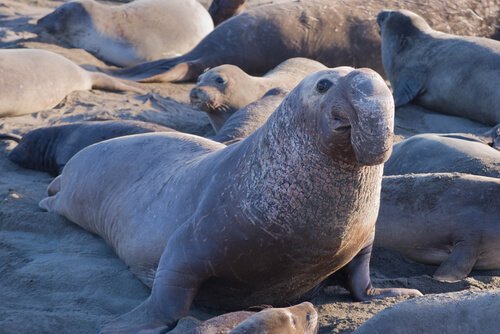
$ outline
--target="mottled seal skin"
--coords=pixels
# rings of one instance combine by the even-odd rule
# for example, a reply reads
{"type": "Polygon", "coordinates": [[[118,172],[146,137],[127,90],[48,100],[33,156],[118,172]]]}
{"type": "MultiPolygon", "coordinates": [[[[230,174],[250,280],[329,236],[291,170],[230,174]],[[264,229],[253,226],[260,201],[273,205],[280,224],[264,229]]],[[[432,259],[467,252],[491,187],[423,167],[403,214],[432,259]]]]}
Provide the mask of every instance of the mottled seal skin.
{"type": "Polygon", "coordinates": [[[249,136],[257,129],[265,123],[270,116],[278,107],[288,93],[289,92],[278,88],[275,88],[266,93],[262,98],[242,108],[232,115],[218,130],[217,134],[211,137],[212,140],[227,144],[233,143],[241,140],[249,136]]]}
{"type": "Polygon", "coordinates": [[[326,69],[324,65],[316,61],[304,58],[292,58],[282,63],[262,77],[251,76],[236,66],[232,65],[222,65],[214,68],[202,74],[198,79],[197,85],[191,90],[190,95],[191,104],[197,108],[207,113],[215,131],[218,131],[224,122],[235,112],[260,98],[268,91],[273,88],[279,88],[287,90],[293,89],[303,78],[312,73],[326,69]]]}
{"type": "Polygon", "coordinates": [[[213,20],[215,26],[217,26],[221,23],[225,21],[233,16],[238,14],[245,10],[245,4],[246,0],[214,0],[211,4],[208,10],[213,20]]]}
{"type": "Polygon", "coordinates": [[[257,333],[276,334],[316,334],[318,330],[318,315],[313,305],[307,301],[297,305],[285,308],[268,308],[256,313],[256,312],[241,311],[229,313],[207,320],[186,334],[206,334],[210,333],[225,334],[253,334],[257,333]]]}
{"type": "Polygon", "coordinates": [[[11,161],[25,168],[39,170],[47,172],[53,175],[59,175],[68,161],[78,152],[82,149],[95,143],[109,139],[128,135],[152,132],[174,132],[175,130],[169,128],[154,124],[136,121],[103,121],[81,122],[56,126],[39,128],[31,131],[21,138],[17,136],[13,138],[9,135],[0,135],[0,139],[9,139],[16,140],[19,144],[7,155],[11,161]]]}
{"type": "Polygon", "coordinates": [[[83,90],[98,89],[120,91],[133,91],[139,93],[144,93],[141,89],[134,87],[101,73],[88,72],[61,55],[44,50],[24,49],[5,49],[0,51],[0,117],[22,115],[53,108],[70,93],[77,90],[83,90]]]}
{"type": "Polygon", "coordinates": [[[393,88],[396,107],[412,102],[438,112],[464,117],[494,126],[500,122],[500,90],[500,42],[487,38],[459,36],[443,33],[432,29],[423,18],[409,11],[383,11],[376,17],[381,30],[382,42],[382,57],[384,68],[393,88]]]}
{"type": "Polygon", "coordinates": [[[112,71],[114,75],[133,80],[141,80],[145,82],[171,82],[194,81],[207,69],[226,64],[236,65],[251,75],[262,75],[287,59],[295,57],[303,57],[319,61],[329,67],[343,66],[368,67],[383,75],[380,48],[380,34],[375,19],[377,13],[386,8],[399,8],[412,10],[426,17],[438,29],[464,35],[492,36],[497,33],[495,26],[498,21],[499,7],[494,1],[458,0],[431,1],[357,0],[306,0],[261,6],[247,10],[219,25],[191,51],[180,57],[170,58],[142,64],[127,69],[112,71]]]}
{"type": "Polygon", "coordinates": [[[421,134],[409,138],[395,145],[391,156],[384,166],[384,175],[399,175],[415,173],[448,173],[455,172],[478,175],[500,178],[500,152],[486,144],[478,137],[472,135],[460,134],[421,134]]]}
{"type": "Polygon", "coordinates": [[[204,138],[180,133],[135,135],[109,140],[86,148],[73,157],[49,187],[49,196],[40,202],[40,208],[61,214],[85,229],[102,237],[141,280],[153,288],[146,301],[130,312],[109,322],[101,329],[102,333],[134,333],[145,328],[157,333],[174,325],[177,320],[186,315],[193,301],[202,306],[230,310],[265,304],[279,306],[304,298],[333,273],[345,266],[348,274],[346,285],[356,301],[400,295],[422,295],[417,290],[372,288],[369,275],[369,263],[378,208],[383,165],[391,153],[393,135],[394,105],[390,90],[378,73],[368,69],[353,69],[346,76],[332,69],[318,72],[307,77],[289,94],[264,125],[243,141],[227,146],[204,138]]]}
{"type": "Polygon", "coordinates": [[[63,4],[54,11],[38,21],[38,25],[57,38],[75,47],[85,49],[104,61],[119,66],[131,66],[141,62],[182,55],[197,45],[207,34],[213,30],[213,22],[207,10],[196,0],[136,0],[127,4],[113,5],[102,4],[92,0],[78,0],[63,4]]]}
{"type": "Polygon", "coordinates": [[[384,176],[382,186],[381,205],[376,227],[375,245],[396,250],[415,261],[439,266],[433,277],[443,281],[455,281],[465,278],[472,269],[500,269],[500,180],[496,178],[454,173],[434,173],[391,176],[384,176]]]}

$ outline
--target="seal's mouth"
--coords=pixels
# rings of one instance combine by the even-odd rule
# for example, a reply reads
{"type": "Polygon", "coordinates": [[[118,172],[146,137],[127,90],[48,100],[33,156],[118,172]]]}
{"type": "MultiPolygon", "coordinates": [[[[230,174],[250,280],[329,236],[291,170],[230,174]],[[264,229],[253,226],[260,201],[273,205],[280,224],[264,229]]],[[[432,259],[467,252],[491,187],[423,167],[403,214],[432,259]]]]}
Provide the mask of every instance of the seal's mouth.
{"type": "Polygon", "coordinates": [[[334,132],[342,134],[350,132],[351,129],[351,125],[349,121],[345,119],[337,117],[334,117],[333,120],[333,130],[334,132]]]}

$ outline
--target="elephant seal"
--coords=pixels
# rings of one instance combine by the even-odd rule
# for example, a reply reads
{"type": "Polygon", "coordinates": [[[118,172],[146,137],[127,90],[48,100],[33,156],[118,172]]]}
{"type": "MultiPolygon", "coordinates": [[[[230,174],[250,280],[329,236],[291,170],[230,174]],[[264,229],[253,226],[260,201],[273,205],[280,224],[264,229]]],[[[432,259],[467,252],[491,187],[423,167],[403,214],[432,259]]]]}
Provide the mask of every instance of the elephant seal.
{"type": "Polygon", "coordinates": [[[99,121],[83,122],[40,128],[30,131],[24,137],[9,135],[0,135],[0,139],[9,139],[17,141],[18,145],[9,153],[8,158],[13,162],[25,168],[39,170],[47,172],[53,175],[59,175],[68,161],[78,152],[84,148],[98,142],[117,137],[135,134],[153,132],[174,132],[175,130],[158,125],[144,122],[120,120],[122,121],[99,121]]]}
{"type": "Polygon", "coordinates": [[[485,36],[493,36],[496,32],[495,28],[500,10],[495,3],[471,0],[417,1],[369,0],[308,0],[266,5],[250,9],[222,23],[203,39],[194,49],[182,56],[164,59],[137,65],[131,68],[108,72],[120,77],[147,82],[173,82],[194,81],[206,69],[225,64],[235,65],[251,75],[262,75],[287,59],[295,57],[303,57],[319,61],[329,67],[349,65],[356,67],[370,67],[383,75],[383,67],[381,62],[379,29],[375,21],[376,14],[387,7],[414,10],[433,22],[437,28],[459,34],[485,36]],[[447,13],[448,19],[443,19],[442,13],[447,13]]]}
{"type": "Polygon", "coordinates": [[[308,302],[304,302],[294,306],[283,308],[267,308],[259,312],[254,312],[242,311],[229,313],[207,320],[186,334],[205,334],[209,333],[248,334],[262,333],[271,334],[316,334],[318,330],[318,316],[317,312],[312,304],[308,302]]]}
{"type": "Polygon", "coordinates": [[[214,68],[202,74],[198,79],[197,85],[191,90],[190,95],[191,104],[201,110],[207,112],[212,125],[217,132],[222,125],[233,113],[260,98],[268,91],[273,88],[281,88],[287,90],[291,90],[306,76],[314,72],[326,69],[324,65],[316,61],[304,58],[292,58],[282,63],[262,77],[251,76],[247,74],[239,68],[233,65],[222,65],[214,68]]]}
{"type": "Polygon", "coordinates": [[[207,10],[196,0],[136,0],[127,4],[113,5],[102,4],[92,0],[78,0],[63,4],[54,11],[38,21],[38,25],[57,38],[75,47],[85,49],[104,61],[119,66],[131,66],[141,62],[182,55],[190,50],[209,33],[213,30],[213,22],[207,10]]]}
{"type": "Polygon", "coordinates": [[[231,17],[240,13],[245,9],[245,4],[246,0],[213,0],[208,10],[208,11],[211,16],[213,20],[214,25],[217,26],[231,17]]]}
{"type": "Polygon", "coordinates": [[[500,290],[496,289],[485,292],[462,291],[451,293],[438,293],[399,303],[378,313],[357,329],[354,334],[394,333],[417,334],[444,334],[459,333],[463,334],[486,333],[497,333],[500,322],[498,318],[498,310],[500,306],[500,290]]]}
{"type": "Polygon", "coordinates": [[[88,72],[61,55],[44,50],[24,49],[5,49],[0,51],[0,102],[0,116],[16,116],[36,112],[54,107],[69,94],[76,90],[105,89],[103,90],[131,91],[139,93],[144,93],[141,89],[123,83],[116,79],[101,73],[88,72]]]}
{"type": "Polygon", "coordinates": [[[376,17],[381,30],[382,42],[382,59],[387,76],[393,88],[396,107],[412,102],[435,111],[467,118],[491,125],[500,124],[500,90],[500,42],[487,38],[459,36],[448,34],[433,30],[423,18],[409,11],[383,11],[376,17]]]}
{"type": "Polygon", "coordinates": [[[382,184],[381,206],[376,226],[375,245],[397,251],[415,261],[439,266],[433,277],[443,281],[455,281],[465,278],[472,269],[500,269],[500,180],[496,178],[454,173],[434,173],[391,176],[384,176],[382,184]]]}
{"type": "Polygon", "coordinates": [[[472,135],[458,134],[421,134],[409,138],[395,145],[391,156],[384,166],[384,175],[398,175],[414,173],[424,173],[455,172],[478,175],[500,178],[500,152],[486,144],[478,137],[472,135]]]}
{"type": "Polygon", "coordinates": [[[220,128],[215,136],[212,136],[211,139],[222,143],[229,144],[243,139],[249,136],[257,129],[265,123],[270,116],[277,108],[286,96],[288,92],[282,89],[276,88],[266,93],[262,98],[242,108],[232,115],[220,128]]]}
{"type": "Polygon", "coordinates": [[[186,315],[194,300],[198,305],[230,310],[265,304],[279,306],[310,296],[321,282],[343,267],[347,270],[346,285],[356,301],[400,295],[422,295],[416,289],[374,288],[370,284],[369,263],[378,208],[383,165],[391,153],[393,132],[394,106],[390,91],[381,77],[371,69],[353,69],[345,76],[333,69],[315,73],[305,78],[286,98],[265,124],[243,141],[227,146],[201,137],[179,133],[135,135],[113,139],[87,147],[72,158],[59,176],[49,186],[49,196],[40,202],[40,208],[58,213],[85,229],[102,237],[139,278],[153,288],[150,297],[135,309],[105,325],[101,333],[135,333],[145,328],[159,332],[174,325],[179,318],[186,315]]]}

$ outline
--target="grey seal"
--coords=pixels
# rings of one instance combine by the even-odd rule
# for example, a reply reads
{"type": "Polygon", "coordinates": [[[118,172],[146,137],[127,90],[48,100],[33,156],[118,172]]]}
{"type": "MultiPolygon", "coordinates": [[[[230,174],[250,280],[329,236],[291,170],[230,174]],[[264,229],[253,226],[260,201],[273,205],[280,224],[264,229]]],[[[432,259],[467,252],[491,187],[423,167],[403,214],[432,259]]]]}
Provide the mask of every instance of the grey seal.
{"type": "Polygon", "coordinates": [[[217,26],[221,23],[235,15],[241,13],[245,8],[245,4],[246,0],[213,0],[208,10],[213,20],[215,26],[217,26]]]}

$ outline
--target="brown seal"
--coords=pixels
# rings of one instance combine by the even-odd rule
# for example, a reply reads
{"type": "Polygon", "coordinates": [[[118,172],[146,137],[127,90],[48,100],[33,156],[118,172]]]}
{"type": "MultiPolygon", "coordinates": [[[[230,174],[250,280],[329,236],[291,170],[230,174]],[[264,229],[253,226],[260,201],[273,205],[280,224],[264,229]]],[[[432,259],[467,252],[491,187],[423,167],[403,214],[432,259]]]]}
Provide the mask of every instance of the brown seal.
{"type": "Polygon", "coordinates": [[[105,325],[101,333],[135,333],[144,329],[159,332],[173,326],[178,319],[186,315],[193,303],[219,309],[239,309],[262,304],[281,306],[310,296],[326,278],[345,267],[347,287],[356,301],[402,295],[422,295],[416,289],[372,288],[369,273],[369,264],[380,198],[383,164],[392,152],[394,105],[391,93],[382,78],[371,69],[352,69],[348,74],[332,69],[315,73],[305,78],[286,98],[265,124],[243,141],[227,146],[201,137],[179,133],[134,135],[113,139],[87,147],[75,155],[49,187],[49,196],[40,202],[41,208],[58,213],[107,241],[138,277],[152,288],[151,296],[135,309],[105,325]]]}
{"type": "Polygon", "coordinates": [[[287,59],[295,57],[303,57],[319,61],[329,67],[344,66],[369,67],[383,74],[380,51],[380,38],[375,18],[378,12],[388,7],[412,10],[422,15],[432,22],[437,29],[463,35],[492,36],[497,33],[495,29],[500,11],[499,6],[493,2],[472,0],[414,1],[372,0],[308,0],[272,4],[249,9],[219,25],[192,50],[183,56],[141,64],[128,69],[113,71],[114,75],[134,80],[142,80],[148,82],[171,82],[194,81],[204,70],[225,64],[235,65],[251,75],[259,75],[265,73],[287,59]],[[447,13],[446,18],[441,13],[447,13]]]}

